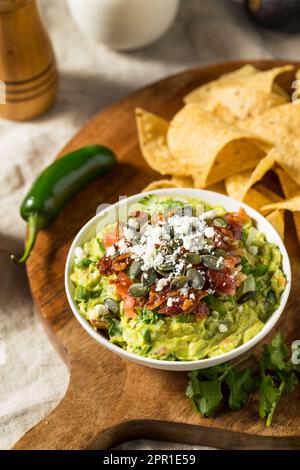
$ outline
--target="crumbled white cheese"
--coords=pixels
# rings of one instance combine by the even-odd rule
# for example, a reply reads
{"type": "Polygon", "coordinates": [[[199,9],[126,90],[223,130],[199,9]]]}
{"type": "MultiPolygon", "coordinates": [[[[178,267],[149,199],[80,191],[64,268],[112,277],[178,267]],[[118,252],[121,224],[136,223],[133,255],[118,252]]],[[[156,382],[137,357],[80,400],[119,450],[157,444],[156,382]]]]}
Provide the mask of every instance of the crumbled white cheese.
{"type": "Polygon", "coordinates": [[[169,297],[167,301],[167,305],[168,307],[172,307],[173,303],[173,298],[169,297]]]}
{"type": "Polygon", "coordinates": [[[162,291],[165,286],[169,283],[169,279],[167,278],[160,278],[162,279],[158,279],[156,283],[156,290],[157,292],[162,291]]]}
{"type": "Polygon", "coordinates": [[[75,258],[75,262],[78,262],[85,258],[84,252],[82,248],[80,247],[76,247],[74,251],[75,258]]]}
{"type": "Polygon", "coordinates": [[[221,323],[220,323],[218,327],[220,332],[223,333],[227,332],[228,330],[227,326],[225,324],[221,323]]]}
{"type": "Polygon", "coordinates": [[[89,316],[91,320],[96,320],[100,318],[102,316],[108,313],[108,308],[103,304],[98,304],[89,312],[89,316]]]}
{"type": "Polygon", "coordinates": [[[116,252],[116,249],[114,245],[111,246],[106,249],[106,255],[109,256],[114,256],[116,252]]]}
{"type": "Polygon", "coordinates": [[[258,252],[258,247],[253,245],[249,246],[248,250],[252,255],[257,256],[258,252]]]}
{"type": "Polygon", "coordinates": [[[139,227],[139,223],[137,219],[133,218],[129,218],[127,222],[128,226],[133,228],[136,229],[139,227]]]}
{"type": "Polygon", "coordinates": [[[204,233],[206,237],[210,239],[214,237],[215,233],[215,231],[213,227],[207,227],[206,229],[205,227],[204,233]]]}
{"type": "Polygon", "coordinates": [[[213,217],[216,217],[216,212],[215,210],[211,210],[209,211],[208,211],[202,214],[199,218],[203,220],[215,218],[213,217]]]}
{"type": "Polygon", "coordinates": [[[129,241],[129,242],[132,241],[135,235],[135,234],[134,230],[125,226],[124,229],[124,235],[125,239],[129,241]]]}
{"type": "Polygon", "coordinates": [[[128,246],[125,240],[123,239],[122,239],[118,242],[118,246],[120,254],[124,254],[128,252],[128,246]]]}
{"type": "Polygon", "coordinates": [[[224,259],[222,256],[218,258],[216,265],[217,268],[219,268],[224,260],[224,259]]]}
{"type": "Polygon", "coordinates": [[[189,287],[186,283],[186,285],[179,289],[180,294],[182,294],[184,296],[188,296],[189,292],[189,287]]]}

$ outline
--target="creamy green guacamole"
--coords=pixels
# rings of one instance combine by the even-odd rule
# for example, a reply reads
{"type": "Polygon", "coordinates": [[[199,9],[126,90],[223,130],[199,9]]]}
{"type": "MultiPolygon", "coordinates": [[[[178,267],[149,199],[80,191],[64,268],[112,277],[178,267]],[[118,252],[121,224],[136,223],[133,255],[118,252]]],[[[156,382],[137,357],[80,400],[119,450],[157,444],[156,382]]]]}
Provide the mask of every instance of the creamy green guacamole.
{"type": "MultiPolygon", "coordinates": [[[[165,218],[171,224],[177,222],[177,214],[168,219],[167,214],[180,211],[183,206],[188,204],[191,216],[181,220],[193,223],[198,214],[196,209],[203,204],[199,214],[214,211],[212,218],[205,219],[206,229],[202,232],[209,234],[211,240],[218,239],[221,232],[222,242],[226,247],[228,242],[226,233],[233,233],[235,228],[239,235],[228,249],[216,251],[215,247],[208,253],[212,256],[207,260],[215,262],[215,269],[203,267],[203,261],[209,247],[205,245],[208,239],[204,237],[204,248],[200,241],[198,253],[195,244],[191,247],[192,253],[201,256],[201,263],[195,266],[205,281],[202,287],[191,291],[192,280],[179,290],[175,300],[169,298],[171,287],[164,287],[168,300],[163,305],[176,313],[160,313],[159,308],[149,308],[149,296],[159,296],[161,291],[156,291],[158,284],[165,284],[166,273],[157,268],[155,283],[144,289],[148,290],[144,297],[135,297],[132,318],[126,314],[126,293],[121,295],[116,286],[120,271],[110,271],[106,274],[101,273],[100,261],[110,252],[109,260],[116,259],[120,254],[119,244],[109,250],[105,245],[107,235],[114,230],[114,226],[105,227],[100,233],[75,251],[75,259],[71,277],[75,287],[74,298],[82,315],[97,330],[101,330],[111,341],[129,352],[156,359],[184,361],[191,361],[219,355],[232,350],[248,341],[258,333],[279,305],[281,295],[286,285],[286,280],[282,270],[282,257],[278,247],[267,242],[264,234],[258,231],[250,218],[242,220],[240,233],[239,226],[232,226],[224,208],[211,206],[195,199],[162,199],[152,196],[140,200],[140,209],[152,217],[158,214],[165,214],[165,218]],[[217,289],[210,287],[216,285],[210,281],[224,271],[229,272],[227,281],[236,284],[230,291],[220,293],[218,289],[226,290],[227,286],[220,285],[217,289]],[[231,271],[222,268],[233,252],[235,257],[235,264],[231,271]],[[178,305],[183,305],[183,298],[194,304],[186,310],[179,311],[178,305]],[[197,304],[198,293],[202,295],[201,302],[197,304]],[[218,225],[227,224],[224,229],[218,225]]],[[[187,262],[179,277],[188,276],[188,271],[196,268],[187,262]]],[[[188,251],[182,248],[182,253],[177,258],[175,270],[188,251]]],[[[123,269],[129,279],[132,262],[123,269]]],[[[141,289],[141,278],[130,280],[141,289]]],[[[156,258],[150,258],[149,265],[156,262],[159,253],[155,253],[156,258]]],[[[195,243],[192,239],[184,239],[184,243],[195,243]]],[[[130,240],[128,252],[136,242],[130,240]]],[[[135,253],[143,252],[138,245],[135,253]]],[[[143,267],[151,273],[153,268],[143,267]]],[[[168,277],[173,280],[171,272],[168,277]]]]}

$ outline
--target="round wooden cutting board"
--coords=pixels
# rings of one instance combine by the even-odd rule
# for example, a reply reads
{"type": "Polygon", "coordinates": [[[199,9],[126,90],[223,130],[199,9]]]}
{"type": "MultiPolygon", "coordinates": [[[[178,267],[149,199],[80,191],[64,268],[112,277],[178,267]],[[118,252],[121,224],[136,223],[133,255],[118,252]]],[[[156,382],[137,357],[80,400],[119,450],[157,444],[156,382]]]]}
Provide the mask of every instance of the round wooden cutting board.
{"type": "MultiPolygon", "coordinates": [[[[116,202],[119,196],[128,196],[138,192],[152,180],[160,177],[148,167],[139,151],[133,110],[140,106],[169,120],[182,105],[182,97],[195,87],[216,78],[221,74],[242,66],[244,61],[196,68],[176,75],[149,86],[114,104],[100,113],[79,132],[63,150],[62,154],[87,144],[100,143],[110,147],[118,154],[119,164],[112,173],[94,183],[75,197],[51,227],[41,233],[27,267],[32,293],[42,320],[51,338],[69,367],[70,373],[70,383],[65,397],[53,412],[25,434],[13,448],[18,449],[106,449],[124,441],[140,438],[149,438],[235,449],[262,448],[275,449],[300,448],[300,387],[293,393],[284,397],[280,404],[272,427],[268,430],[258,416],[258,403],[254,397],[241,412],[221,411],[215,419],[205,419],[195,413],[190,402],[185,396],[187,374],[155,370],[126,361],[106,350],[89,337],[72,314],[67,302],[64,287],[64,267],[70,245],[76,233],[95,213],[99,204],[116,202]]],[[[299,306],[300,266],[299,250],[293,226],[291,222],[287,226],[287,245],[293,269],[293,284],[290,299],[278,327],[289,340],[300,338],[299,306]]],[[[283,64],[282,62],[258,61],[253,64],[263,69],[283,64]]],[[[291,78],[287,76],[284,85],[288,91],[291,78]]]]}

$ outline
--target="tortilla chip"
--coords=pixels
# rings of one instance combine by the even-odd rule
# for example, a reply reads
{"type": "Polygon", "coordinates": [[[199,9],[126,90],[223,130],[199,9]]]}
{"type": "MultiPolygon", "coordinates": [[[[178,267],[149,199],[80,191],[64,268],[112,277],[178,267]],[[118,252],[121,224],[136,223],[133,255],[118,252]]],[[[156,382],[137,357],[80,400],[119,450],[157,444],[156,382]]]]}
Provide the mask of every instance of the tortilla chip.
{"type": "Polygon", "coordinates": [[[217,79],[208,82],[193,90],[184,97],[184,102],[186,103],[199,101],[208,95],[212,95],[215,89],[217,89],[221,86],[232,84],[241,79],[258,73],[260,71],[250,64],[247,64],[238,69],[222,75],[217,79]]]}
{"type": "Polygon", "coordinates": [[[266,205],[262,207],[262,211],[274,210],[279,209],[285,209],[294,212],[300,211],[300,189],[299,187],[299,191],[297,194],[290,198],[279,202],[276,202],[266,205]]]}
{"type": "Polygon", "coordinates": [[[278,202],[283,200],[283,198],[278,194],[261,183],[258,183],[255,187],[258,191],[272,202],[278,202]]]}
{"type": "Polygon", "coordinates": [[[300,121],[300,107],[292,103],[286,104],[269,109],[262,114],[253,118],[247,119],[240,123],[241,126],[266,140],[279,145],[283,142],[292,140],[291,138],[297,137],[300,121]]]}
{"type": "Polygon", "coordinates": [[[245,195],[245,189],[252,174],[252,170],[248,170],[241,172],[233,175],[227,178],[226,177],[225,184],[226,190],[228,195],[233,198],[240,200],[244,200],[243,199],[245,195]]]}
{"type": "Polygon", "coordinates": [[[206,190],[219,193],[226,195],[226,190],[224,181],[220,181],[218,182],[213,184],[205,188],[206,190]]]}
{"type": "MultiPolygon", "coordinates": [[[[275,171],[279,179],[285,197],[290,198],[297,194],[299,190],[299,187],[295,182],[285,171],[280,168],[276,168],[275,171]]],[[[300,244],[300,211],[297,211],[293,212],[293,217],[299,242],[300,244]]]]}
{"type": "Polygon", "coordinates": [[[281,74],[294,68],[292,65],[282,66],[264,71],[259,70],[251,65],[247,65],[237,70],[226,74],[225,74],[214,80],[195,89],[184,97],[184,103],[190,103],[199,102],[204,98],[208,96],[213,96],[216,90],[223,88],[235,87],[237,94],[243,88],[261,91],[268,93],[275,91],[273,87],[275,79],[281,74]]]}
{"type": "Polygon", "coordinates": [[[246,195],[248,190],[256,183],[261,180],[266,173],[273,168],[275,161],[274,153],[272,149],[266,157],[259,162],[259,163],[252,173],[251,176],[248,181],[243,190],[243,192],[241,195],[243,199],[246,195]]]}
{"type": "Polygon", "coordinates": [[[285,222],[284,217],[284,212],[281,210],[274,210],[276,211],[271,212],[266,218],[274,227],[277,231],[282,239],[284,239],[285,222]]]}
{"type": "Polygon", "coordinates": [[[186,177],[178,175],[173,175],[171,179],[171,181],[179,187],[186,188],[192,188],[194,187],[193,180],[191,177],[186,177]]]}
{"type": "Polygon", "coordinates": [[[180,187],[170,180],[164,179],[160,179],[162,180],[157,180],[152,182],[143,189],[142,192],[151,191],[161,189],[176,188],[180,187]]]}
{"type": "Polygon", "coordinates": [[[272,201],[267,197],[258,191],[258,190],[251,188],[247,193],[246,198],[245,196],[244,202],[256,210],[260,212],[261,208],[266,205],[271,203],[272,201]]]}
{"type": "MultiPolygon", "coordinates": [[[[166,140],[168,127],[169,125],[167,121],[156,115],[139,108],[135,110],[135,111],[139,142],[140,148],[143,156],[151,168],[162,174],[172,174],[175,170],[172,165],[172,158],[169,151],[166,140]]],[[[176,163],[177,174],[178,172],[178,168],[176,163]]]]}
{"type": "Polygon", "coordinates": [[[290,95],[277,83],[275,81],[273,84],[273,93],[274,93],[281,96],[285,98],[286,102],[291,101],[290,95]]]}
{"type": "Polygon", "coordinates": [[[275,157],[278,164],[300,185],[300,139],[299,135],[300,123],[300,103],[295,104],[291,103],[273,108],[258,117],[245,120],[239,125],[249,132],[261,137],[277,146],[275,157]]]}
{"type": "Polygon", "coordinates": [[[177,175],[179,167],[181,175],[193,175],[195,187],[205,187],[232,175],[238,167],[241,171],[255,167],[265,154],[258,145],[258,140],[250,134],[237,128],[214,116],[204,111],[195,104],[191,104],[186,106],[177,113],[170,124],[167,135],[167,140],[170,152],[174,160],[173,163],[177,162],[177,175]]]}
{"type": "Polygon", "coordinates": [[[290,198],[297,194],[298,193],[300,189],[296,182],[281,168],[276,166],[274,170],[278,177],[283,193],[286,198],[290,198]]]}
{"type": "Polygon", "coordinates": [[[196,103],[205,110],[211,112],[227,121],[232,122],[258,115],[262,113],[267,109],[289,102],[289,97],[281,93],[277,93],[279,87],[273,87],[275,78],[282,73],[293,69],[293,66],[284,66],[265,71],[255,71],[245,74],[234,74],[229,77],[213,81],[206,85],[199,87],[184,98],[185,103],[196,103]],[[225,113],[226,108],[229,110],[225,113]]]}
{"type": "Polygon", "coordinates": [[[237,94],[235,89],[230,89],[230,93],[227,89],[220,88],[214,95],[213,99],[211,98],[199,102],[199,106],[205,110],[211,112],[218,117],[223,119],[227,122],[234,123],[238,125],[239,121],[248,118],[257,116],[263,113],[268,109],[273,107],[282,105],[290,101],[289,100],[280,95],[273,93],[268,93],[254,90],[250,93],[248,91],[245,99],[237,94]]]}

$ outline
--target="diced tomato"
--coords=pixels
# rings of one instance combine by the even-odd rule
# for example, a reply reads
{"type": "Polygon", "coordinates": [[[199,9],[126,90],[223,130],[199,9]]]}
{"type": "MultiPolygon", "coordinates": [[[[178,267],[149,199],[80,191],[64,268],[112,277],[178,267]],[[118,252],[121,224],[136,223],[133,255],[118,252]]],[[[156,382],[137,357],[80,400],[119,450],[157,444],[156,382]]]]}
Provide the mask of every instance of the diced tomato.
{"type": "Polygon", "coordinates": [[[119,241],[123,236],[123,228],[118,225],[117,225],[115,229],[113,231],[106,234],[105,235],[103,239],[103,243],[105,247],[106,248],[107,248],[113,245],[119,241]]]}
{"type": "Polygon", "coordinates": [[[221,271],[212,270],[208,270],[208,279],[210,283],[210,287],[211,287],[217,291],[217,293],[221,294],[232,295],[235,293],[236,289],[236,285],[235,278],[233,274],[228,274],[227,272],[221,271]]]}
{"type": "Polygon", "coordinates": [[[129,294],[128,293],[128,289],[132,283],[131,279],[123,272],[119,272],[118,277],[116,280],[112,281],[116,286],[116,290],[118,295],[121,297],[124,302],[124,312],[127,317],[132,318],[136,317],[136,313],[134,308],[136,300],[129,294]]]}
{"type": "Polygon", "coordinates": [[[134,298],[128,294],[127,294],[123,297],[124,303],[124,314],[130,318],[134,318],[136,317],[136,313],[134,308],[135,304],[135,298],[134,298]]]}

